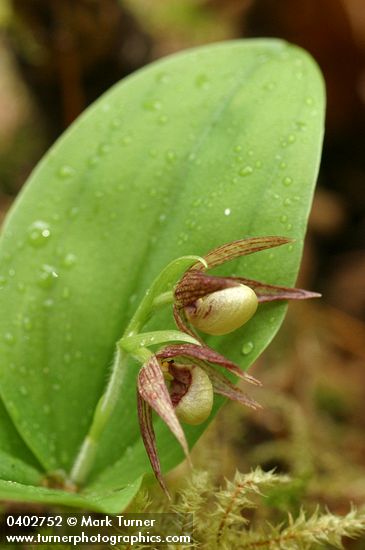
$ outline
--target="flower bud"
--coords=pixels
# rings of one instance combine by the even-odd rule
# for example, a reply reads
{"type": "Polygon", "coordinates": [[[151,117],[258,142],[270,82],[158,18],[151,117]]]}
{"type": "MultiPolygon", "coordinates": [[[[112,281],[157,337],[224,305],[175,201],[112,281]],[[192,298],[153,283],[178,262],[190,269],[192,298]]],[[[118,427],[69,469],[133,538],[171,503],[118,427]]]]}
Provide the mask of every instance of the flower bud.
{"type": "MultiPolygon", "coordinates": [[[[195,365],[188,367],[191,373],[191,382],[187,392],[184,394],[175,408],[176,416],[183,422],[192,425],[198,425],[205,421],[209,416],[211,412],[213,404],[213,386],[206,372],[201,368],[195,365]]],[[[186,365],[181,366],[186,369],[186,365]]]]}
{"type": "Polygon", "coordinates": [[[249,287],[245,285],[238,285],[217,291],[200,298],[192,305],[184,308],[187,319],[194,327],[205,333],[213,335],[223,335],[231,332],[237,329],[249,320],[255,314],[258,304],[258,300],[254,291],[249,287]]]}

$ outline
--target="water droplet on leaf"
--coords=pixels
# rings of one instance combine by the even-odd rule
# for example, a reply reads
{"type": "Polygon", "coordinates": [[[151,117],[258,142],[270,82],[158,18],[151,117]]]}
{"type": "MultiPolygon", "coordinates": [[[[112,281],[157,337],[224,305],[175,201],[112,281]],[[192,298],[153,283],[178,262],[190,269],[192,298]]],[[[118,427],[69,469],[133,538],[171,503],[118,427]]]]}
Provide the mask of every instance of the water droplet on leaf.
{"type": "Polygon", "coordinates": [[[172,150],[170,150],[166,152],[166,160],[170,163],[172,163],[176,161],[176,153],[172,150]]]}
{"type": "Polygon", "coordinates": [[[288,176],[283,179],[283,184],[286,186],[290,186],[293,182],[292,178],[288,176]]]}
{"type": "Polygon", "coordinates": [[[51,288],[58,278],[58,274],[56,270],[53,266],[46,264],[44,264],[41,268],[38,279],[38,285],[44,288],[51,288]]]}
{"type": "Polygon", "coordinates": [[[143,105],[144,109],[150,111],[158,111],[162,109],[162,103],[158,100],[148,100],[143,103],[143,105]]]}
{"type": "Polygon", "coordinates": [[[208,76],[202,73],[198,75],[195,80],[195,83],[197,87],[204,90],[208,90],[210,86],[210,82],[208,76]]]}
{"type": "Polygon", "coordinates": [[[38,220],[31,224],[28,228],[27,232],[28,236],[28,241],[32,246],[36,247],[40,247],[44,246],[47,242],[51,235],[51,230],[49,225],[46,221],[38,220]]]}
{"type": "Polygon", "coordinates": [[[75,169],[71,166],[67,165],[64,165],[60,168],[59,172],[59,176],[63,179],[67,179],[72,178],[75,174],[75,169]]]}
{"type": "Polygon", "coordinates": [[[67,253],[69,254],[66,254],[63,260],[63,265],[66,267],[70,268],[74,266],[76,264],[77,260],[77,259],[76,255],[72,253],[67,253]]]}
{"type": "Polygon", "coordinates": [[[241,350],[243,355],[247,355],[251,353],[253,351],[254,347],[254,346],[253,342],[249,341],[249,342],[244,343],[241,350]]]}
{"type": "Polygon", "coordinates": [[[169,82],[170,81],[170,77],[168,73],[164,72],[160,72],[162,73],[157,74],[156,78],[156,82],[165,84],[169,82]]]}
{"type": "Polygon", "coordinates": [[[125,136],[124,136],[121,141],[123,142],[121,143],[125,146],[129,145],[131,143],[132,139],[129,135],[125,136]]]}
{"type": "Polygon", "coordinates": [[[243,177],[245,177],[251,175],[253,173],[253,169],[250,165],[246,166],[239,171],[239,175],[243,177]]]}
{"type": "Polygon", "coordinates": [[[110,145],[106,144],[108,143],[102,143],[104,144],[100,144],[99,148],[99,152],[102,156],[103,155],[107,154],[110,150],[110,145]]]}
{"type": "Polygon", "coordinates": [[[306,122],[302,121],[296,121],[295,126],[296,124],[296,126],[299,130],[303,131],[305,130],[307,126],[306,122]]]}
{"type": "Polygon", "coordinates": [[[158,123],[161,125],[165,125],[168,121],[169,120],[167,115],[161,115],[158,119],[158,123]]]}

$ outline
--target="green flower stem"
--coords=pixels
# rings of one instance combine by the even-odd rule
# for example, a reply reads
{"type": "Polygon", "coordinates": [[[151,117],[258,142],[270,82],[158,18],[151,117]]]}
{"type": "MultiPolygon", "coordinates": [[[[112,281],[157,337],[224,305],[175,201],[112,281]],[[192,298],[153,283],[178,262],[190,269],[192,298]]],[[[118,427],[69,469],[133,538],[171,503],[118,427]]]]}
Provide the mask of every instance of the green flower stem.
{"type": "Polygon", "coordinates": [[[153,301],[153,307],[156,309],[163,306],[168,304],[173,303],[174,298],[173,293],[173,291],[167,291],[157,296],[153,301]]]}
{"type": "Polygon", "coordinates": [[[156,300],[151,299],[150,293],[148,291],[124,333],[123,337],[118,344],[113,363],[109,380],[104,393],[100,399],[95,409],[93,419],[88,433],[83,442],[75,461],[70,474],[70,480],[77,485],[82,485],[87,478],[94,463],[96,454],[101,436],[110,418],[121,393],[126,371],[126,363],[129,353],[131,354],[142,363],[146,361],[152,353],[150,351],[137,345],[136,349],[127,351],[123,349],[123,338],[132,337],[138,333],[150,316],[152,310],[158,307],[169,304],[173,301],[173,292],[166,292],[157,297],[156,300]]]}
{"type": "Polygon", "coordinates": [[[121,350],[118,345],[112,368],[111,375],[104,393],[100,399],[95,409],[92,423],[88,433],[83,442],[80,450],[75,461],[70,474],[70,478],[72,482],[78,485],[82,485],[85,481],[91,469],[94,462],[100,438],[103,431],[115,407],[124,379],[127,353],[121,350]]]}
{"type": "Polygon", "coordinates": [[[197,262],[206,264],[205,260],[197,256],[185,256],[173,261],[164,268],[154,281],[142,300],[119,342],[118,342],[110,377],[105,390],[95,409],[90,429],[83,442],[70,473],[70,481],[77,485],[84,484],[93,466],[101,436],[114,410],[121,393],[125,377],[127,358],[129,354],[144,364],[152,353],[137,341],[134,347],[123,347],[123,341],[138,335],[142,328],[157,308],[173,303],[174,297],[172,290],[166,291],[177,279],[182,270],[197,262]]]}

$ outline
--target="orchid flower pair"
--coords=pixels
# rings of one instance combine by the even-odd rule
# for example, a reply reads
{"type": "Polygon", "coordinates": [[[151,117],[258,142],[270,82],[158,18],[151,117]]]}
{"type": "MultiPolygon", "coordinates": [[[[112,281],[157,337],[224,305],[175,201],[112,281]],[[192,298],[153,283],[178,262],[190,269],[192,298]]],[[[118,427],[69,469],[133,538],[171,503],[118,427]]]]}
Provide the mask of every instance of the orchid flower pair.
{"type": "Polygon", "coordinates": [[[150,354],[139,372],[137,390],[138,415],[142,438],[155,475],[163,490],[168,494],[166,486],[162,476],[152,419],[152,410],[156,412],[166,424],[179,442],[189,461],[189,449],[180,421],[190,424],[200,424],[208,418],[213,404],[213,392],[256,409],[260,405],[244,393],[213,366],[219,366],[247,382],[260,385],[256,379],[242,371],[238,366],[212,349],[205,345],[193,328],[209,334],[225,334],[234,330],[249,320],[255,313],[258,303],[279,300],[293,299],[297,300],[318,297],[319,294],[299,289],[267,284],[242,277],[222,277],[205,274],[207,269],[211,269],[236,258],[289,243],[290,239],[282,237],[257,237],[235,241],[216,248],[203,257],[203,262],[197,262],[186,271],[175,286],[173,312],[176,324],[180,331],[194,337],[196,343],[169,344],[156,353],[150,354]]]}

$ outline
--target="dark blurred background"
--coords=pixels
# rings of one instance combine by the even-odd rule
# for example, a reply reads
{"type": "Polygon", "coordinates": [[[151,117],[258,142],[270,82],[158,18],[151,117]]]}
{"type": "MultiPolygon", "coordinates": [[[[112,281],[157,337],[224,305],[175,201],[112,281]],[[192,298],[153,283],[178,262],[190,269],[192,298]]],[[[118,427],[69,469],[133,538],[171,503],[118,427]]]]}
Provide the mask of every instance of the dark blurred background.
{"type": "Polygon", "coordinates": [[[341,511],[352,501],[363,505],[365,501],[365,345],[365,256],[364,252],[365,160],[365,0],[117,0],[0,0],[0,209],[2,217],[38,160],[60,134],[85,107],[118,80],[154,59],[191,46],[234,38],[272,36],[283,38],[307,49],[320,65],[326,82],[328,101],[326,129],[323,157],[300,277],[299,285],[323,292],[323,300],[314,304],[302,304],[292,307],[286,322],[286,328],[255,367],[255,374],[264,380],[267,393],[266,413],[246,416],[241,423],[233,404],[213,427],[218,447],[225,442],[230,450],[227,473],[238,464],[244,469],[258,462],[294,473],[306,481],[310,501],[324,502],[341,511]],[[232,443],[220,427],[227,416],[237,420],[238,435],[232,443]],[[299,425],[293,425],[293,414],[299,425]]]}

